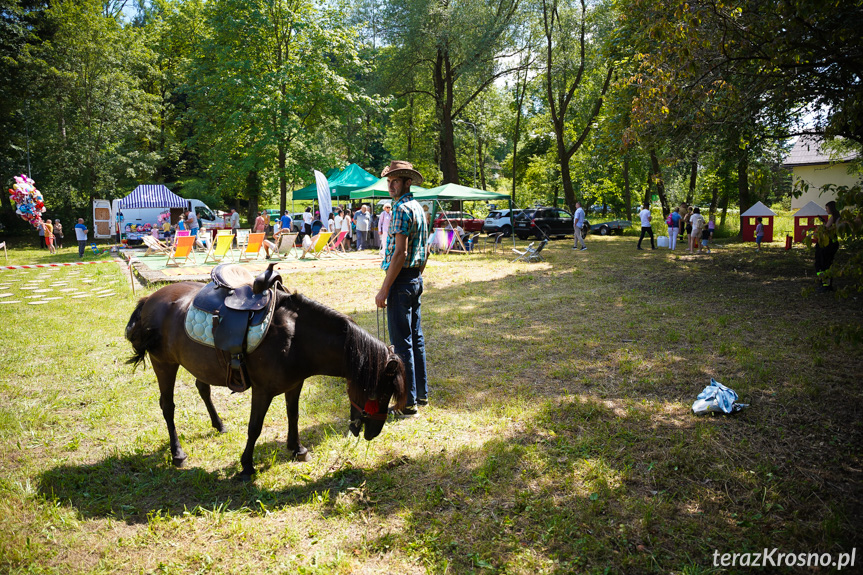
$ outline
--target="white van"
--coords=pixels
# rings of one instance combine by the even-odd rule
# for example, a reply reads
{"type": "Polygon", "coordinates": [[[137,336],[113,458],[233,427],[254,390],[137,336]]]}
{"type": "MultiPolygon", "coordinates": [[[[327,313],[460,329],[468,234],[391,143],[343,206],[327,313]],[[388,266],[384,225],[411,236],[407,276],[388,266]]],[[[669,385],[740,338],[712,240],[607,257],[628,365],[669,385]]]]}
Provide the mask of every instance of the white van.
{"type": "MultiPolygon", "coordinates": [[[[137,226],[146,224],[157,225],[161,214],[169,211],[172,225],[177,223],[183,213],[184,208],[136,208],[120,210],[119,206],[120,198],[110,202],[106,200],[94,200],[94,238],[109,238],[118,233],[119,224],[124,227],[131,224],[137,226]],[[123,219],[118,219],[121,213],[123,219]]],[[[187,204],[188,209],[194,210],[201,228],[208,229],[229,227],[223,218],[219,218],[206,204],[196,199],[188,199],[187,204]]]]}

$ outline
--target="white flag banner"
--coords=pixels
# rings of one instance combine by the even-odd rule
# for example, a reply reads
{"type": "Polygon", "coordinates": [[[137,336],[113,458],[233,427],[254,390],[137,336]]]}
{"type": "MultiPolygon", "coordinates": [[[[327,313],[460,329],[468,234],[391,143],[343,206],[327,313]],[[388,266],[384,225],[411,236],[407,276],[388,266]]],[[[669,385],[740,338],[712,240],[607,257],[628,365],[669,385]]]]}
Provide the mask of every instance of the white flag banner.
{"type": "Polygon", "coordinates": [[[323,227],[323,231],[326,231],[330,213],[332,212],[331,198],[331,194],[328,182],[324,174],[319,171],[314,170],[318,195],[320,216],[323,227]]]}

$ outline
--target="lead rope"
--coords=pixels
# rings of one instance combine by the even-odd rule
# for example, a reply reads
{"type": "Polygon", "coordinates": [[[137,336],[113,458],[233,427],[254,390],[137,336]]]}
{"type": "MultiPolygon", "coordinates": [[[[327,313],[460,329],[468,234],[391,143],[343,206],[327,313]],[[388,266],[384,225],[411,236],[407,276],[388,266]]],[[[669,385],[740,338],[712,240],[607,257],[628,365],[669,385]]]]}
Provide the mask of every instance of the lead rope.
{"type": "Polygon", "coordinates": [[[381,317],[383,317],[383,329],[384,335],[388,335],[386,322],[387,318],[386,308],[376,307],[377,313],[376,312],[377,321],[377,338],[387,345],[387,341],[381,334],[381,324],[382,322],[381,317]]]}

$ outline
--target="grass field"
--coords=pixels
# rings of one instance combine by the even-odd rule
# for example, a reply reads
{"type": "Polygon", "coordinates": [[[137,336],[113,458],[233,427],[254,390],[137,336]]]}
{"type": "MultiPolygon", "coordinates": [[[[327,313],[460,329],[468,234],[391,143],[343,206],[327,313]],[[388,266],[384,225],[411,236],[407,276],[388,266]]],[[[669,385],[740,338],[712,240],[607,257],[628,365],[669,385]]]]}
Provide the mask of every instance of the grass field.
{"type": "MultiPolygon", "coordinates": [[[[759,254],[741,244],[719,245],[711,256],[688,256],[663,250],[635,252],[633,237],[590,238],[588,252],[572,252],[570,241],[552,241],[541,264],[513,264],[506,255],[436,256],[427,269],[423,302],[432,404],[416,419],[389,423],[372,443],[345,437],[349,407],[343,381],[324,377],[308,379],[300,406],[300,434],[313,456],[309,463],[291,462],[285,449],[286,415],[279,398],[270,409],[256,452],[257,480],[247,485],[233,481],[244,442],[250,396],[214,389],[214,400],[230,432],[215,433],[189,374],[180,370],[176,421],[188,458],[185,469],[172,468],[155,378],[149,366],[134,372],[123,362],[132,352],[122,333],[136,300],[118,266],[106,264],[70,268],[0,271],[0,287],[37,280],[91,289],[114,282],[115,297],[49,300],[45,305],[0,304],[0,573],[708,573],[753,571],[715,568],[713,555],[779,548],[779,552],[851,553],[863,527],[861,437],[861,302],[801,294],[812,285],[812,257],[804,248],[785,252],[778,243],[759,254]],[[712,376],[736,390],[749,408],[731,417],[694,417],[689,407],[712,376]]],[[[287,285],[350,315],[373,334],[378,330],[373,300],[382,274],[370,271],[292,274],[287,285]]],[[[12,249],[12,263],[44,262],[47,256],[35,250],[12,249]]]]}

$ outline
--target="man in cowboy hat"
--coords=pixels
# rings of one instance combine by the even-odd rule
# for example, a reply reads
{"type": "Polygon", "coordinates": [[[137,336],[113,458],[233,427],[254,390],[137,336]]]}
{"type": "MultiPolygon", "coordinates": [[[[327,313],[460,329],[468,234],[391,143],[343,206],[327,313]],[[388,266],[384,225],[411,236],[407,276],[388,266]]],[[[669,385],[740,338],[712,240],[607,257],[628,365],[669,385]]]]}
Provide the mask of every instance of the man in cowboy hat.
{"type": "Polygon", "coordinates": [[[428,405],[428,396],[424,339],[421,324],[421,295],[423,291],[422,273],[427,261],[428,228],[421,205],[414,199],[410,189],[412,183],[421,184],[424,178],[410,163],[403,161],[393,161],[382,173],[382,177],[387,177],[389,194],[393,201],[392,214],[382,268],[386,273],[382,286],[375,299],[377,307],[386,308],[391,343],[404,362],[406,384],[409,389],[409,396],[405,409],[393,412],[396,417],[411,417],[418,414],[418,406],[428,405]]]}

